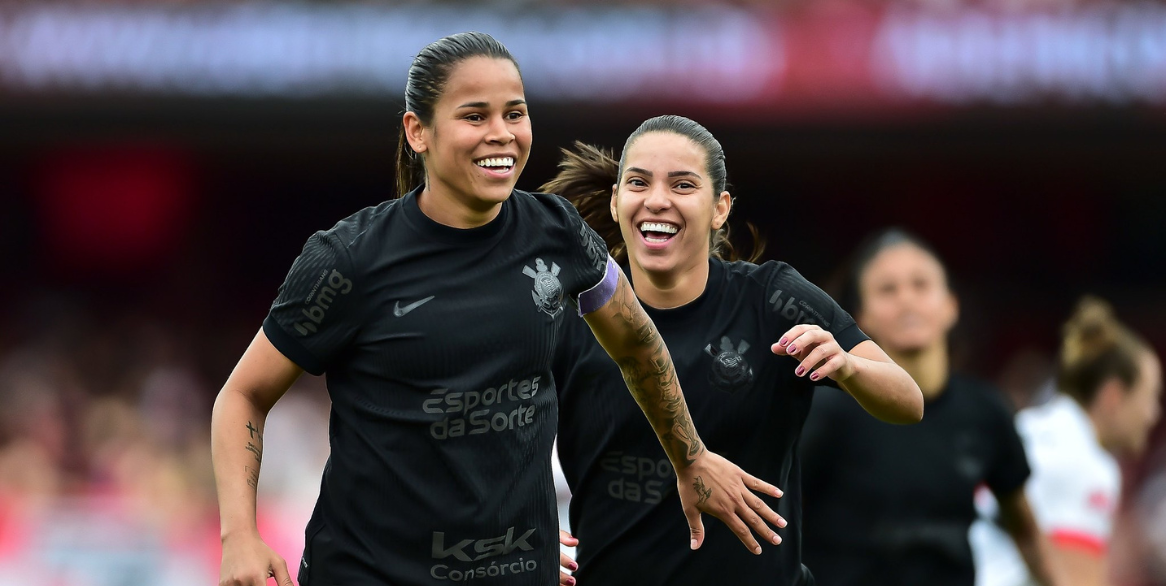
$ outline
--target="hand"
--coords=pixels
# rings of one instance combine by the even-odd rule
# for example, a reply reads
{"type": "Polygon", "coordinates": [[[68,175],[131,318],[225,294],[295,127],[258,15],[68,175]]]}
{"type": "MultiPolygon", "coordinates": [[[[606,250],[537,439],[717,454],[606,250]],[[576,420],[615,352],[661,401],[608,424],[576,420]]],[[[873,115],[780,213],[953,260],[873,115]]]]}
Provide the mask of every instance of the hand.
{"type": "Polygon", "coordinates": [[[817,381],[827,376],[837,382],[842,382],[851,376],[855,371],[851,355],[839,346],[832,333],[814,325],[803,324],[792,327],[777,343],[771,346],[771,351],[778,356],[787,355],[796,358],[800,363],[794,374],[800,377],[809,375],[810,380],[817,381]]]}
{"type": "MultiPolygon", "coordinates": [[[[575,571],[578,569],[578,564],[569,556],[560,550],[560,565],[564,570],[575,571]]],[[[575,547],[579,543],[578,539],[565,531],[560,530],[560,543],[569,547],[575,547]]],[[[576,579],[562,570],[560,571],[559,582],[560,586],[574,586],[576,583],[576,579]]]]}
{"type": "Polygon", "coordinates": [[[285,560],[262,541],[258,534],[224,538],[219,586],[266,586],[270,577],[274,577],[279,586],[293,586],[285,560]]]}
{"type": "Polygon", "coordinates": [[[678,492],[690,527],[691,549],[698,549],[703,542],[705,534],[700,512],[709,513],[728,525],[746,547],[755,554],[760,554],[762,548],[754,538],[750,528],[767,541],[776,545],[781,543],[781,538],[767,525],[766,521],[782,528],[786,526],[786,521],[764,503],[753,491],[779,497],[783,494],[778,488],[752,476],[724,458],[706,449],[690,466],[677,471],[678,492]]]}

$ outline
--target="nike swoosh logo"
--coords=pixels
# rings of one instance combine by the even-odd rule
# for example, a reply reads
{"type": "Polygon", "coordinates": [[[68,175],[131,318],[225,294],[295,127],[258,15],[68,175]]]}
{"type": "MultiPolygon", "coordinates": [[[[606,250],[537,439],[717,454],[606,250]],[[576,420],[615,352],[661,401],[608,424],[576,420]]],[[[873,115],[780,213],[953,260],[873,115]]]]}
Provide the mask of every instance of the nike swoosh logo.
{"type": "Polygon", "coordinates": [[[403,307],[401,306],[399,301],[396,302],[393,312],[396,317],[401,317],[427,302],[435,298],[435,296],[431,296],[409,304],[403,307]]]}

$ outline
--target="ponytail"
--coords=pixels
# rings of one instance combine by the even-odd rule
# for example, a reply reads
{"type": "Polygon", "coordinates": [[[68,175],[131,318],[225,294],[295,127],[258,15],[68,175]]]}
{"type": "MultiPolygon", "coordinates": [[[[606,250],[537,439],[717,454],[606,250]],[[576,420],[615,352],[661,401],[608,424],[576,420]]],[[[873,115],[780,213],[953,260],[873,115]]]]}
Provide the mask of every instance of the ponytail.
{"type": "Polygon", "coordinates": [[[583,218],[604,240],[613,258],[620,262],[626,260],[626,247],[621,235],[619,225],[611,218],[610,205],[613,187],[618,180],[619,164],[610,151],[575,141],[574,151],[564,148],[562,152],[563,157],[558,166],[559,171],[553,179],[540,187],[541,192],[558,194],[567,199],[575,206],[583,218]]]}

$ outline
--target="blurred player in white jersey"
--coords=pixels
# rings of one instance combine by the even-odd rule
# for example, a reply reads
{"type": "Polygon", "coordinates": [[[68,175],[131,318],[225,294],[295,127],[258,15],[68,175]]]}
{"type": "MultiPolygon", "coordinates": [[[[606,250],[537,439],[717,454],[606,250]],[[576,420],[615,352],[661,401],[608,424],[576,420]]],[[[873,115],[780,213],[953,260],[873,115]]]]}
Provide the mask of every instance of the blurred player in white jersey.
{"type": "MultiPolygon", "coordinates": [[[[1109,305],[1097,298],[1084,298],[1064,328],[1057,378],[1058,393],[1045,404],[1020,411],[1016,422],[1033,472],[1025,488],[1039,525],[1052,543],[1052,563],[1065,586],[1096,586],[1108,584],[1106,561],[1108,545],[1121,488],[1121,475],[1115,456],[1133,456],[1143,451],[1147,435],[1159,417],[1159,397],[1162,385],[1160,360],[1146,342],[1117,321],[1109,305]]],[[[977,586],[1023,586],[1031,581],[1015,549],[1000,528],[990,521],[981,521],[971,530],[977,565],[977,586]]],[[[997,504],[985,490],[977,493],[977,504],[983,516],[993,519],[997,504]]]]}

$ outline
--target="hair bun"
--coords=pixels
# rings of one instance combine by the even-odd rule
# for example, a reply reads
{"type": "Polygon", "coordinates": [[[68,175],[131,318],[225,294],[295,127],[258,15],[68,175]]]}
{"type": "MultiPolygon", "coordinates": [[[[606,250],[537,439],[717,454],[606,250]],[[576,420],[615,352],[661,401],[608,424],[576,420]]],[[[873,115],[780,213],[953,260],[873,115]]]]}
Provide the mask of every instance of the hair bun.
{"type": "Polygon", "coordinates": [[[1072,315],[1063,327],[1062,364],[1067,365],[1095,359],[1106,351],[1111,349],[1117,344],[1120,326],[1117,321],[1112,307],[1108,302],[1093,296],[1085,296],[1078,303],[1072,315]]]}

